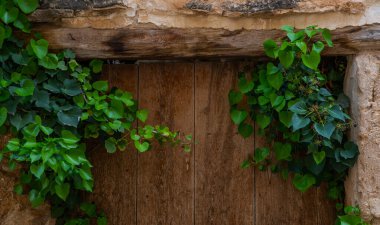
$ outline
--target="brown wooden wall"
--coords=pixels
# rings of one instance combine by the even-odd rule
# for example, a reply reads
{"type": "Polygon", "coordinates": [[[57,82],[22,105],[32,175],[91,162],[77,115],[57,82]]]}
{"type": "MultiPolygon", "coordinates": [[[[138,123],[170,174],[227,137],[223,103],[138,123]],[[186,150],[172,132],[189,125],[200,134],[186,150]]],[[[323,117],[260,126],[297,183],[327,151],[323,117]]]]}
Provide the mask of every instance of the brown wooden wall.
{"type": "Polygon", "coordinates": [[[237,134],[237,128],[231,123],[229,115],[228,92],[234,86],[241,63],[235,62],[184,62],[182,63],[141,63],[137,65],[118,64],[106,66],[104,76],[112,85],[133,92],[138,99],[140,106],[150,111],[150,122],[154,124],[167,124],[171,129],[179,130],[193,135],[198,144],[193,147],[191,153],[186,153],[179,149],[174,149],[157,146],[150,152],[140,153],[133,149],[108,155],[102,145],[94,145],[90,150],[91,159],[94,165],[95,189],[92,198],[104,209],[108,217],[110,225],[333,225],[335,216],[334,205],[326,200],[324,188],[313,189],[303,194],[294,189],[291,184],[268,172],[262,172],[252,169],[241,170],[240,165],[247,155],[253,153],[255,147],[261,147],[262,140],[257,137],[244,139],[237,134]]]}

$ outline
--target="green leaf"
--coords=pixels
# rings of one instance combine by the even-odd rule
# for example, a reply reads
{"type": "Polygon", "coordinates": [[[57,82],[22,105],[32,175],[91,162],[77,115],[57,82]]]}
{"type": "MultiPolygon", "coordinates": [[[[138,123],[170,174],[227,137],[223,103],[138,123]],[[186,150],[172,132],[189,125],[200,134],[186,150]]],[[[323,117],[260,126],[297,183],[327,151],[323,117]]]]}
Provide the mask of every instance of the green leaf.
{"type": "Polygon", "coordinates": [[[5,36],[6,31],[5,30],[3,27],[4,26],[0,26],[0,48],[4,47],[3,46],[4,41],[6,37],[5,36]]]}
{"type": "Polygon", "coordinates": [[[81,140],[78,137],[71,132],[67,130],[62,130],[61,132],[61,136],[64,143],[69,144],[75,144],[79,142],[81,140]]]}
{"type": "Polygon", "coordinates": [[[309,174],[304,175],[298,174],[296,174],[293,180],[293,185],[300,191],[304,193],[305,192],[312,186],[316,183],[316,181],[315,177],[309,174]]]}
{"type": "Polygon", "coordinates": [[[345,115],[341,109],[338,105],[334,105],[334,106],[328,109],[328,111],[329,115],[333,117],[334,118],[344,121],[345,121],[345,115]]]}
{"type": "Polygon", "coordinates": [[[95,59],[90,62],[90,67],[91,67],[93,72],[96,73],[100,73],[102,70],[103,65],[103,61],[101,60],[95,59]]]}
{"type": "Polygon", "coordinates": [[[31,46],[33,50],[33,51],[39,59],[42,59],[47,55],[48,51],[48,47],[49,43],[45,39],[41,39],[37,41],[36,42],[33,38],[30,42],[31,46]]]}
{"type": "Polygon", "coordinates": [[[31,13],[37,9],[39,5],[39,1],[37,0],[17,0],[18,5],[22,11],[26,14],[27,14],[31,13]]]}
{"type": "Polygon", "coordinates": [[[280,50],[278,56],[279,54],[279,59],[281,64],[286,68],[289,68],[292,64],[294,60],[295,55],[294,51],[280,50]]]}
{"type": "Polygon", "coordinates": [[[20,184],[18,184],[14,186],[14,192],[18,195],[22,195],[23,191],[23,186],[20,184]]]}
{"type": "MultiPolygon", "coordinates": [[[[18,8],[14,7],[8,7],[10,8],[6,8],[0,9],[0,16],[4,23],[7,24],[14,22],[17,18],[19,14],[19,12],[18,8]]],[[[5,7],[3,6],[2,6],[0,7],[5,7]]]]}
{"type": "Polygon", "coordinates": [[[302,53],[306,54],[307,52],[307,46],[305,42],[303,41],[298,41],[297,40],[296,45],[302,52],[302,53]]]}
{"type": "Polygon", "coordinates": [[[250,163],[251,164],[249,159],[247,159],[243,161],[240,166],[242,169],[246,169],[250,167],[250,163]]]}
{"type": "Polygon", "coordinates": [[[8,111],[7,108],[3,107],[0,107],[0,127],[4,124],[6,120],[8,115],[8,111]]]}
{"type": "Polygon", "coordinates": [[[270,99],[264,96],[259,96],[258,99],[259,105],[261,106],[265,105],[270,102],[270,99]]]}
{"type": "Polygon", "coordinates": [[[32,164],[30,167],[30,169],[31,173],[39,179],[40,179],[45,170],[45,168],[44,164],[36,165],[37,164],[32,164]]]}
{"type": "Polygon", "coordinates": [[[294,27],[289,25],[285,25],[281,27],[281,30],[288,32],[294,32],[294,27]]]}
{"type": "Polygon", "coordinates": [[[271,86],[277,90],[279,90],[283,84],[284,83],[283,79],[283,75],[280,73],[277,73],[273,74],[268,74],[267,77],[268,82],[271,86]]]}
{"type": "Polygon", "coordinates": [[[324,44],[320,41],[318,41],[314,43],[312,49],[312,51],[314,51],[318,53],[319,54],[323,51],[324,47],[324,44]]]}
{"type": "Polygon", "coordinates": [[[137,150],[142,153],[142,152],[146,152],[149,148],[150,146],[148,142],[145,142],[141,143],[138,141],[134,141],[134,144],[137,150]]]}
{"type": "Polygon", "coordinates": [[[85,202],[81,204],[80,207],[81,210],[86,213],[87,216],[92,217],[96,217],[96,206],[97,205],[93,204],[87,202],[85,202]]]}
{"type": "Polygon", "coordinates": [[[253,127],[250,125],[245,123],[241,123],[238,128],[238,130],[239,134],[243,136],[245,138],[247,138],[252,135],[253,131],[253,127]]]}
{"type": "Polygon", "coordinates": [[[333,123],[329,122],[325,124],[323,124],[315,123],[314,126],[315,129],[318,134],[328,139],[330,139],[330,138],[333,133],[335,129],[335,127],[333,123]]]}
{"type": "Polygon", "coordinates": [[[265,128],[270,124],[271,120],[271,118],[269,116],[261,114],[259,114],[258,116],[257,114],[256,122],[260,127],[260,128],[264,129],[265,128]]]}
{"type": "Polygon", "coordinates": [[[93,86],[93,88],[99,91],[105,92],[107,91],[109,86],[108,85],[108,81],[97,81],[95,82],[94,82],[92,86],[93,86]]]}
{"type": "Polygon", "coordinates": [[[323,29],[322,34],[323,37],[329,47],[333,47],[333,43],[331,37],[332,39],[332,36],[329,30],[327,29],[323,29]]]}
{"type": "Polygon", "coordinates": [[[287,35],[287,36],[291,42],[297,41],[298,40],[303,39],[304,35],[304,31],[300,30],[302,31],[298,31],[297,33],[292,32],[288,32],[287,35]]]}
{"type": "Polygon", "coordinates": [[[142,109],[143,110],[138,110],[136,113],[136,117],[142,122],[146,122],[147,118],[148,118],[148,114],[149,114],[148,110],[142,109]]]}
{"type": "Polygon", "coordinates": [[[243,98],[243,94],[241,92],[237,91],[234,91],[232,90],[230,91],[228,96],[230,105],[234,105],[240,103],[243,98]]]}
{"type": "Polygon", "coordinates": [[[105,142],[105,146],[108,153],[115,153],[117,149],[116,146],[116,142],[117,142],[115,138],[112,137],[108,138],[105,142]]]}
{"type": "Polygon", "coordinates": [[[301,117],[296,114],[293,114],[292,118],[292,122],[293,132],[298,130],[307,126],[311,121],[309,118],[301,117]]]}
{"type": "Polygon", "coordinates": [[[118,100],[112,99],[111,102],[110,106],[106,112],[105,112],[108,117],[112,119],[120,119],[122,118],[124,113],[124,109],[123,102],[122,102],[118,100]]]}
{"type": "Polygon", "coordinates": [[[290,107],[289,110],[297,114],[304,115],[308,113],[307,107],[305,102],[302,100],[301,100],[297,102],[290,107]]]}
{"type": "Polygon", "coordinates": [[[25,79],[21,81],[21,87],[15,89],[15,93],[19,96],[23,96],[24,97],[33,95],[35,87],[34,81],[29,79],[25,79]]]}
{"type": "Polygon", "coordinates": [[[274,64],[270,62],[270,63],[267,64],[267,75],[272,74],[270,75],[278,73],[280,70],[279,68],[274,65],[274,64]]]}
{"type": "Polygon", "coordinates": [[[275,41],[271,39],[265,40],[263,44],[265,52],[267,56],[273,58],[277,58],[278,47],[275,41]]]}
{"type": "Polygon", "coordinates": [[[59,197],[63,200],[66,201],[67,196],[68,197],[70,190],[70,184],[68,183],[64,183],[62,184],[56,184],[55,187],[55,191],[58,196],[59,197]]]}
{"type": "Polygon", "coordinates": [[[281,111],[283,112],[279,112],[279,118],[280,122],[284,124],[285,126],[289,128],[292,124],[292,119],[293,113],[289,111],[281,111]]]}
{"type": "Polygon", "coordinates": [[[29,193],[29,200],[32,204],[32,207],[36,207],[40,205],[44,202],[44,198],[36,191],[38,190],[32,189],[29,193]]]}
{"type": "Polygon", "coordinates": [[[254,161],[257,163],[259,163],[263,161],[269,156],[270,152],[269,148],[265,148],[266,147],[262,148],[256,148],[255,150],[254,157],[254,161]]]}
{"type": "Polygon", "coordinates": [[[107,225],[107,218],[105,217],[98,217],[97,220],[97,225],[107,225]]]}
{"type": "Polygon", "coordinates": [[[313,152],[313,158],[317,165],[318,165],[323,162],[323,159],[324,161],[326,155],[325,151],[320,151],[322,152],[313,152]]]}
{"type": "Polygon", "coordinates": [[[46,56],[41,59],[38,60],[38,64],[43,67],[47,69],[57,69],[58,65],[58,58],[55,54],[49,53],[46,56]]]}
{"type": "Polygon", "coordinates": [[[302,57],[303,64],[311,69],[316,70],[318,69],[318,66],[320,62],[320,54],[313,50],[312,50],[310,54],[302,54],[301,59],[302,57]]]}
{"type": "Polygon", "coordinates": [[[253,81],[250,81],[243,77],[239,79],[238,84],[239,90],[243,93],[247,93],[251,91],[252,89],[253,91],[254,85],[253,81]]]}
{"type": "Polygon", "coordinates": [[[233,122],[237,125],[239,125],[241,123],[247,118],[248,114],[246,111],[239,110],[235,109],[232,109],[230,115],[233,122]]]}
{"type": "Polygon", "coordinates": [[[70,96],[76,96],[82,93],[82,90],[80,84],[77,80],[73,79],[65,79],[63,83],[62,92],[70,96]]]}
{"type": "Polygon", "coordinates": [[[355,143],[351,142],[348,142],[344,144],[344,149],[340,151],[340,156],[344,158],[345,159],[349,159],[353,158],[357,156],[359,152],[358,147],[355,143]]]}
{"type": "Polygon", "coordinates": [[[359,216],[353,215],[345,215],[343,216],[339,216],[340,224],[338,225],[363,225],[363,221],[362,220],[359,216]]]}
{"type": "Polygon", "coordinates": [[[288,143],[284,144],[279,142],[275,142],[274,146],[274,150],[276,155],[276,159],[279,160],[287,160],[291,159],[291,153],[292,149],[290,144],[288,143]]]}
{"type": "Polygon", "coordinates": [[[80,109],[76,108],[73,109],[68,111],[61,111],[57,113],[58,120],[64,125],[75,127],[77,127],[80,121],[80,120],[82,113],[80,109]]]}

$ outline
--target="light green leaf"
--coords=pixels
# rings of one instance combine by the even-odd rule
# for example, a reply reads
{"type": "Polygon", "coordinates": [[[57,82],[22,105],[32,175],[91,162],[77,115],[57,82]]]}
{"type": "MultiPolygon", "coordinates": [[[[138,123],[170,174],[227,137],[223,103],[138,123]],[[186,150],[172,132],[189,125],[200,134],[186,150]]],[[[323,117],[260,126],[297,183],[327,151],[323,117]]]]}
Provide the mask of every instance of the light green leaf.
{"type": "Polygon", "coordinates": [[[320,54],[313,50],[312,50],[310,54],[302,54],[302,56],[301,57],[304,65],[311,69],[316,70],[318,69],[318,66],[320,62],[320,54]]]}
{"type": "Polygon", "coordinates": [[[148,118],[148,114],[149,114],[148,110],[142,109],[140,111],[139,109],[136,113],[136,117],[142,122],[146,122],[147,118],[148,118]]]}
{"type": "Polygon", "coordinates": [[[94,82],[92,86],[93,86],[93,88],[99,91],[106,92],[108,90],[109,84],[108,86],[108,81],[97,81],[95,82],[94,82]]]}
{"type": "Polygon", "coordinates": [[[237,125],[239,125],[241,123],[247,118],[248,114],[246,111],[239,110],[235,109],[233,109],[230,114],[232,121],[237,125]]]}
{"type": "Polygon", "coordinates": [[[318,152],[313,152],[313,158],[317,165],[318,165],[323,162],[323,159],[324,161],[326,155],[325,151],[322,151],[318,152]]]}
{"type": "Polygon", "coordinates": [[[254,85],[253,81],[249,80],[247,80],[247,79],[243,77],[239,79],[238,84],[239,90],[243,93],[247,93],[251,91],[254,87],[254,85]]]}
{"type": "Polygon", "coordinates": [[[93,72],[96,73],[100,73],[102,70],[103,65],[103,61],[101,60],[95,59],[90,62],[90,67],[91,67],[93,72]]]}
{"type": "Polygon", "coordinates": [[[285,25],[281,27],[281,30],[288,32],[293,32],[294,31],[294,27],[289,25],[285,25]]]}
{"type": "Polygon", "coordinates": [[[80,139],[75,135],[71,132],[67,130],[62,130],[61,135],[63,142],[67,144],[74,144],[78,143],[80,139]]]}
{"type": "Polygon", "coordinates": [[[55,191],[58,196],[63,200],[66,201],[66,199],[68,196],[70,192],[70,184],[68,183],[65,183],[61,184],[56,184],[55,187],[55,191]]]}
{"type": "Polygon", "coordinates": [[[280,73],[277,73],[273,74],[268,74],[267,76],[267,80],[270,85],[277,90],[279,90],[283,84],[284,83],[283,79],[283,75],[280,73]]]}
{"type": "Polygon", "coordinates": [[[150,146],[148,142],[145,142],[141,143],[138,141],[134,141],[134,144],[137,150],[142,153],[142,152],[146,152],[149,148],[150,146]]]}
{"type": "Polygon", "coordinates": [[[24,97],[33,95],[35,87],[33,80],[27,79],[21,81],[21,87],[15,89],[15,93],[19,96],[23,96],[24,97]]]}
{"type": "Polygon", "coordinates": [[[285,50],[281,50],[280,52],[279,50],[279,58],[280,62],[285,68],[289,68],[293,63],[295,55],[294,51],[285,50]]]}
{"type": "Polygon", "coordinates": [[[312,186],[316,183],[316,181],[315,177],[309,174],[304,175],[298,174],[296,174],[293,180],[293,184],[299,191],[304,192],[305,192],[312,186]]]}
{"type": "Polygon", "coordinates": [[[57,69],[58,65],[58,58],[55,54],[49,53],[46,56],[41,59],[38,60],[38,64],[43,67],[45,67],[47,69],[57,69]]]}
{"type": "Polygon", "coordinates": [[[115,138],[112,137],[108,138],[105,142],[105,146],[108,153],[115,153],[117,149],[116,146],[116,142],[117,142],[115,138]]]}
{"type": "Polygon", "coordinates": [[[18,5],[22,11],[26,14],[27,14],[31,13],[37,9],[39,5],[39,1],[37,0],[17,0],[18,5]]]}
{"type": "Polygon", "coordinates": [[[312,49],[312,51],[314,51],[319,54],[323,51],[324,47],[324,44],[320,41],[318,41],[314,43],[312,49]]]}
{"type": "Polygon", "coordinates": [[[39,179],[40,179],[45,170],[45,168],[44,164],[36,165],[37,164],[32,164],[30,167],[30,169],[31,173],[39,179]]]}
{"type": "Polygon", "coordinates": [[[277,58],[278,47],[275,41],[271,39],[265,40],[263,44],[265,52],[267,56],[273,58],[277,58]]]}
{"type": "MultiPolygon", "coordinates": [[[[18,8],[14,7],[8,7],[10,8],[6,8],[0,9],[0,16],[4,23],[7,24],[14,22],[17,18],[19,14],[19,12],[18,8]]],[[[0,7],[5,7],[3,6],[2,6],[0,7]]]]}
{"type": "Polygon", "coordinates": [[[302,53],[306,54],[307,52],[307,46],[305,42],[303,41],[298,41],[297,40],[296,45],[302,52],[302,53]]]}
{"type": "Polygon", "coordinates": [[[329,47],[333,47],[333,43],[331,37],[332,39],[332,36],[329,30],[327,29],[323,29],[322,34],[323,37],[329,47]]]}
{"type": "Polygon", "coordinates": [[[110,107],[105,112],[108,117],[112,119],[121,119],[123,116],[125,110],[122,102],[118,100],[113,99],[111,102],[110,107]]]}
{"type": "Polygon", "coordinates": [[[42,59],[47,55],[48,51],[48,46],[49,42],[44,39],[41,39],[37,41],[36,42],[33,38],[30,42],[31,46],[33,50],[33,51],[39,59],[42,59]]]}

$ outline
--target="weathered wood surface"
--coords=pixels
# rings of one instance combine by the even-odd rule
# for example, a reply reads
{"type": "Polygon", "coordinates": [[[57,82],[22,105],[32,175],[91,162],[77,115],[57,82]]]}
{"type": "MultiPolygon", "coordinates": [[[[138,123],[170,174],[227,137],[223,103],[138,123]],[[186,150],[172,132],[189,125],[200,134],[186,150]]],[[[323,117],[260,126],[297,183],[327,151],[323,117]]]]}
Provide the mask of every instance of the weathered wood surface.
{"type": "MultiPolygon", "coordinates": [[[[195,28],[191,29],[169,28],[154,28],[147,26],[130,28],[114,29],[72,28],[67,28],[57,25],[37,24],[35,26],[35,31],[41,32],[45,38],[49,40],[51,49],[58,50],[69,48],[74,50],[80,58],[99,58],[108,59],[112,58],[119,59],[150,59],[220,57],[246,57],[263,56],[262,42],[271,37],[275,39],[284,36],[283,31],[277,30],[246,30],[230,31],[222,29],[215,29],[195,28]]],[[[359,27],[350,27],[340,28],[332,31],[335,47],[327,50],[325,55],[343,55],[354,54],[360,51],[369,50],[380,50],[380,24],[373,24],[359,27]]]]}
{"type": "MultiPolygon", "coordinates": [[[[174,148],[167,145],[160,147],[157,143],[152,151],[138,155],[138,178],[137,201],[137,224],[142,225],[150,225],[154,224],[161,225],[193,225],[194,173],[193,157],[194,151],[188,153],[184,152],[180,147],[174,148]]],[[[168,63],[164,64],[140,64],[139,71],[139,105],[143,108],[149,109],[151,113],[147,123],[151,123],[155,125],[164,124],[176,130],[180,130],[188,134],[192,134],[194,127],[194,101],[193,93],[194,89],[193,76],[193,64],[189,63],[168,63]]]]}
{"type": "Polygon", "coordinates": [[[195,63],[195,70],[195,140],[199,142],[195,147],[195,176],[196,180],[195,187],[195,224],[226,225],[234,224],[238,225],[246,225],[254,223],[254,194],[253,190],[254,186],[254,181],[253,170],[244,170],[240,168],[241,162],[246,158],[248,154],[253,152],[254,144],[254,138],[244,139],[236,133],[236,127],[230,121],[228,97],[228,92],[236,83],[239,70],[239,63],[195,63]]]}
{"type": "MultiPolygon", "coordinates": [[[[94,141],[88,145],[88,149],[90,160],[94,167],[92,170],[94,177],[94,191],[89,198],[97,203],[100,209],[104,210],[108,218],[109,224],[113,225],[126,224],[136,224],[136,212],[137,164],[137,151],[133,148],[129,147],[123,152],[119,151],[113,154],[108,154],[103,144],[104,139],[98,141],[94,141]]],[[[102,79],[108,80],[111,87],[116,87],[130,92],[137,97],[138,85],[138,67],[135,65],[121,65],[106,65],[103,72],[102,79]]]]}
{"type": "Polygon", "coordinates": [[[111,84],[137,93],[140,105],[151,112],[150,122],[157,124],[166,124],[172,129],[192,133],[198,143],[194,147],[191,153],[186,153],[181,150],[156,145],[152,151],[141,154],[131,149],[111,155],[100,145],[91,151],[91,159],[94,165],[95,191],[92,197],[107,214],[111,225],[157,225],[271,225],[277,224],[296,225],[332,225],[335,218],[334,204],[325,199],[325,188],[313,189],[304,194],[299,193],[289,182],[284,181],[276,175],[251,169],[241,169],[240,164],[255,148],[263,145],[263,138],[257,136],[245,139],[237,135],[237,129],[230,120],[227,93],[236,83],[237,73],[243,64],[238,62],[154,63],[145,62],[138,65],[117,65],[107,66],[105,78],[109,79],[111,84]]]}
{"type": "MultiPolygon", "coordinates": [[[[335,203],[327,200],[326,187],[312,188],[305,193],[302,193],[295,189],[289,178],[286,182],[280,176],[280,174],[273,174],[270,170],[262,171],[255,169],[255,199],[256,203],[255,207],[256,225],[292,224],[309,225],[333,225],[335,221],[335,203]]],[[[255,148],[268,146],[263,137],[256,134],[255,139],[255,148]]]]}

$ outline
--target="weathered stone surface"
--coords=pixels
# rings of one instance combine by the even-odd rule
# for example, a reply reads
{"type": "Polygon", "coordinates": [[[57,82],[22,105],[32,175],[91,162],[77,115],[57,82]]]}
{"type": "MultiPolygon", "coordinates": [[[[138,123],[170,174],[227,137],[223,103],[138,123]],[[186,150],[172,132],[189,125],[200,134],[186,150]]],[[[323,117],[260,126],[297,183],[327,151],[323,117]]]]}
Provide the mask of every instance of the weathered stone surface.
{"type": "Polygon", "coordinates": [[[351,100],[351,113],[356,123],[356,127],[352,128],[351,135],[358,145],[360,150],[360,155],[357,163],[353,169],[351,169],[349,177],[346,182],[346,199],[348,204],[360,206],[364,218],[371,222],[372,225],[380,225],[380,52],[366,52],[350,57],[348,63],[349,67],[347,71],[345,83],[345,91],[351,100]]]}
{"type": "MultiPolygon", "coordinates": [[[[9,171],[8,167],[5,160],[0,164],[0,224],[3,225],[54,225],[55,221],[51,218],[50,213],[50,207],[46,204],[43,205],[37,208],[32,208],[26,195],[20,196],[14,193],[13,189],[18,180],[18,171],[9,171]]],[[[0,146],[1,148],[8,139],[8,137],[2,137],[0,140],[0,146]]]]}

